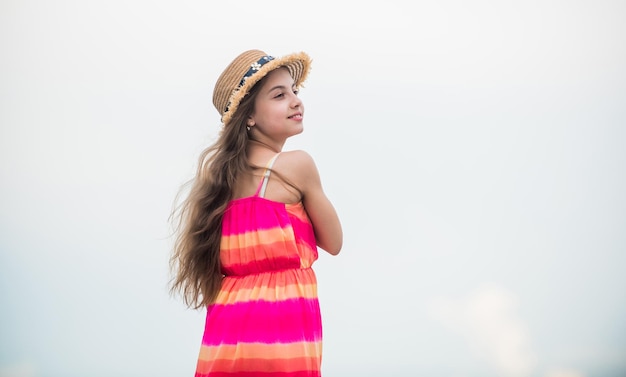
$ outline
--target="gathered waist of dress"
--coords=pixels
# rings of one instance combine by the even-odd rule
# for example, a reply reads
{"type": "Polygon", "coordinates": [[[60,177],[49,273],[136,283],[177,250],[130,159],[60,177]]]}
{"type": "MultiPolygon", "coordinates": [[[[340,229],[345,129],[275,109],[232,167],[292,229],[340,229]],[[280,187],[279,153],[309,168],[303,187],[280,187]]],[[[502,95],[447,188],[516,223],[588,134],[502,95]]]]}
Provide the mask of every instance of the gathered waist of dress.
{"type": "Polygon", "coordinates": [[[224,278],[243,278],[252,276],[256,276],[276,274],[284,273],[297,272],[295,273],[302,272],[314,272],[311,266],[308,267],[293,267],[262,271],[245,273],[239,274],[230,273],[224,274],[224,278]]]}

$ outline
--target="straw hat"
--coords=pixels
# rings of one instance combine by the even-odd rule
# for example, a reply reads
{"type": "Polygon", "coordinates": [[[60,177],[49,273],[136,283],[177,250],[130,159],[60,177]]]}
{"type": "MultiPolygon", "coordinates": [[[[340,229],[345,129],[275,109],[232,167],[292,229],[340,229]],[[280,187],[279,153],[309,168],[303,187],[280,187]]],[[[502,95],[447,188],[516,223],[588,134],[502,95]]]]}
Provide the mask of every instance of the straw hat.
{"type": "Polygon", "coordinates": [[[236,57],[225,69],[216,82],[213,95],[213,103],[221,117],[222,122],[225,126],[236,111],[241,101],[253,86],[271,71],[280,67],[286,67],[289,71],[294,80],[295,86],[299,87],[305,80],[310,69],[311,58],[304,52],[295,53],[278,58],[273,57],[260,50],[248,50],[236,57]]]}

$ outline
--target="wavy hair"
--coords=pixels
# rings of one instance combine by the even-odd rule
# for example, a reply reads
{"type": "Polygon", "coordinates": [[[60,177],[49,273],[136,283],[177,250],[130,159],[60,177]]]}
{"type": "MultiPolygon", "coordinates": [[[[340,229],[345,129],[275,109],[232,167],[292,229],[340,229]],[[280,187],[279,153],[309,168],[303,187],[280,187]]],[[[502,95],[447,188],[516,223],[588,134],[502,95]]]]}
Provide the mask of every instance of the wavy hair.
{"type": "Polygon", "coordinates": [[[175,207],[170,216],[176,236],[173,252],[170,258],[170,269],[173,275],[170,284],[170,293],[182,295],[184,303],[191,308],[197,309],[213,303],[220,289],[223,277],[220,264],[220,251],[222,220],[227,205],[231,199],[236,179],[244,174],[251,173],[256,167],[249,164],[247,153],[247,146],[250,139],[246,130],[248,116],[254,112],[254,103],[260,88],[265,80],[260,80],[242,100],[231,120],[225,124],[216,142],[204,150],[199,157],[196,176],[182,186],[175,200],[175,207]],[[189,192],[180,204],[179,199],[190,186],[189,192]]]}

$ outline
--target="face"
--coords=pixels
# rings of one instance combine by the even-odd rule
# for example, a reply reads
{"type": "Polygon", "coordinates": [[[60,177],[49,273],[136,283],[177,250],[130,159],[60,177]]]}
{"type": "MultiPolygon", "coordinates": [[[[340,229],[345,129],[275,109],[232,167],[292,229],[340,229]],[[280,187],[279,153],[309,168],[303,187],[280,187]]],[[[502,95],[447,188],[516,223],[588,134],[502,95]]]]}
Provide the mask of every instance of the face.
{"type": "Polygon", "coordinates": [[[303,123],[304,107],[302,102],[298,97],[298,93],[295,87],[293,79],[286,68],[278,68],[269,73],[255,100],[254,106],[255,110],[248,120],[248,125],[252,127],[253,132],[260,137],[265,137],[279,141],[302,132],[303,128],[303,123]]]}

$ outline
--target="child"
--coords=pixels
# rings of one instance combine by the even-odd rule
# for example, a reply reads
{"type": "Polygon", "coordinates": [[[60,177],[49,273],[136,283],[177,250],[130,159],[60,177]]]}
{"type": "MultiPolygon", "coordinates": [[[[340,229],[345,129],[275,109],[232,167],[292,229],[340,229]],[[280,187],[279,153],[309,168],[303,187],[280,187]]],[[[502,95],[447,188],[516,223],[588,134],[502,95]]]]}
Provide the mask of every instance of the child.
{"type": "Polygon", "coordinates": [[[219,77],[214,88],[213,102],[221,116],[223,127],[217,141],[201,154],[196,175],[188,195],[177,210],[178,232],[171,263],[176,274],[172,282],[172,291],[182,293],[186,305],[194,308],[207,307],[206,323],[195,376],[320,376],[322,345],[322,328],[315,273],[310,267],[318,257],[318,247],[333,255],[340,253],[343,239],[341,224],[333,206],[323,191],[318,170],[310,155],[300,150],[281,152],[286,139],[303,131],[304,106],[298,95],[298,89],[308,75],[311,60],[306,53],[295,53],[278,59],[258,50],[250,50],[238,55],[219,77]]]}

